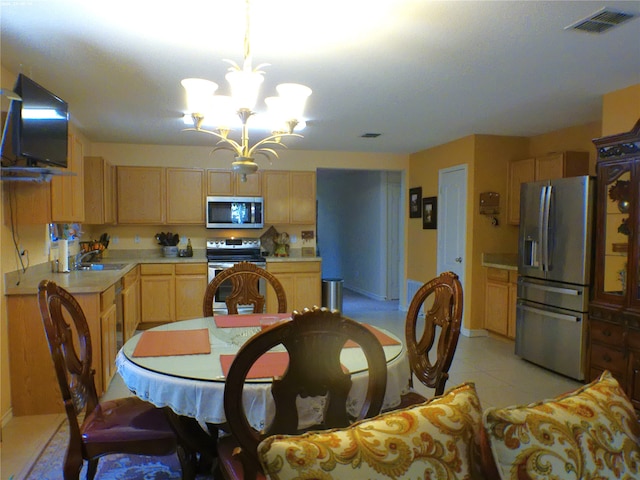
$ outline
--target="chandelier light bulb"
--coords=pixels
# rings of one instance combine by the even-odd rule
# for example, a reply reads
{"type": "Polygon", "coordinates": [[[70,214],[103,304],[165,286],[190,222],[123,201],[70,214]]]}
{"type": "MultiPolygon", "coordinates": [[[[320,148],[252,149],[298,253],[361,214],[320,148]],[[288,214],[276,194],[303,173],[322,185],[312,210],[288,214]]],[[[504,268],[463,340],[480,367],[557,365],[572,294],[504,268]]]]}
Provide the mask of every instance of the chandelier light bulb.
{"type": "Polygon", "coordinates": [[[218,85],[214,82],[208,80],[196,78],[187,78],[180,81],[187,94],[187,108],[190,115],[197,114],[205,115],[212,110],[212,100],[216,90],[218,89],[218,85]]]}
{"type": "Polygon", "coordinates": [[[263,73],[242,69],[244,70],[234,70],[227,73],[225,77],[231,87],[231,96],[233,99],[236,110],[253,110],[257,102],[259,91],[264,80],[263,73]]]}

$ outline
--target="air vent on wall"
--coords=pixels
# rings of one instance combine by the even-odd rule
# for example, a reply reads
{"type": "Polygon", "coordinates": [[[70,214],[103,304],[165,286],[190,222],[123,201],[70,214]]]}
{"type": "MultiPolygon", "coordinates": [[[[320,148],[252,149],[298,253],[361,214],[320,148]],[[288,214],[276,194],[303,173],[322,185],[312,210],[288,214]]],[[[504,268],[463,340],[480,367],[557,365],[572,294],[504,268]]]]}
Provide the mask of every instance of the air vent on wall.
{"type": "Polygon", "coordinates": [[[608,30],[619,25],[624,22],[630,20],[636,16],[635,14],[616,10],[604,7],[588,17],[578,21],[566,27],[565,30],[576,30],[591,33],[603,33],[608,30]]]}

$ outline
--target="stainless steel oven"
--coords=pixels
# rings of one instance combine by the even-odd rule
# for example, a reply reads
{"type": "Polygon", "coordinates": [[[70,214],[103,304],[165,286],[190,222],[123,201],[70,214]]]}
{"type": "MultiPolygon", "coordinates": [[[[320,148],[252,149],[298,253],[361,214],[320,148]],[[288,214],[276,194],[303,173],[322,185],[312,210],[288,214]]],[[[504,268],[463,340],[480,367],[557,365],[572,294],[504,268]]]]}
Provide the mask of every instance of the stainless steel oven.
{"type": "MultiPolygon", "coordinates": [[[[260,245],[260,239],[250,238],[216,238],[207,240],[206,252],[208,263],[208,282],[210,282],[219,274],[224,270],[232,267],[237,263],[241,261],[248,261],[262,268],[266,268],[266,260],[261,256],[260,245]]],[[[232,290],[231,280],[222,283],[215,295],[213,306],[214,313],[227,313],[225,300],[232,290]]],[[[266,281],[262,278],[259,282],[259,291],[262,295],[266,295],[266,281]]],[[[252,313],[253,306],[239,306],[238,313],[252,313]]]]}

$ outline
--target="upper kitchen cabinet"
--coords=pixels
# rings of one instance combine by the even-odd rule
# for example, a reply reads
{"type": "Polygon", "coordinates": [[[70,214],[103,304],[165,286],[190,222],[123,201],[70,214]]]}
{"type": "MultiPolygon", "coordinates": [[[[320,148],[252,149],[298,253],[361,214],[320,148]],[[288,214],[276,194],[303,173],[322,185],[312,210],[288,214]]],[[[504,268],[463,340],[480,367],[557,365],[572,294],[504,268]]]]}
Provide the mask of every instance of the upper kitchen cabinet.
{"type": "Polygon", "coordinates": [[[5,199],[5,223],[12,221],[17,224],[73,223],[84,221],[84,149],[81,140],[71,133],[68,137],[68,155],[66,172],[71,175],[54,176],[50,183],[6,182],[4,190],[9,197],[5,199]]]}
{"type": "Polygon", "coordinates": [[[514,161],[510,162],[509,166],[508,181],[507,220],[509,224],[518,225],[520,220],[520,187],[522,183],[541,180],[551,180],[560,178],[585,175],[589,174],[589,152],[578,152],[568,151],[552,153],[543,156],[514,161]]]}
{"type": "Polygon", "coordinates": [[[302,171],[263,171],[263,186],[265,209],[265,223],[282,225],[287,224],[315,224],[316,218],[316,172],[302,171]]]}
{"type": "Polygon", "coordinates": [[[166,175],[167,192],[166,207],[166,224],[191,224],[204,225],[205,221],[204,192],[204,170],[199,168],[166,168],[166,175]]]}
{"type": "Polygon", "coordinates": [[[636,408],[640,410],[640,238],[638,231],[640,224],[640,119],[631,132],[601,138],[594,141],[597,149],[597,233],[596,238],[594,295],[589,307],[589,324],[590,330],[589,379],[593,379],[600,372],[605,369],[617,372],[617,377],[636,408]]]}
{"type": "Polygon", "coordinates": [[[262,176],[260,172],[246,176],[246,182],[241,182],[241,176],[230,170],[216,169],[207,169],[207,195],[214,196],[246,196],[253,197],[262,196],[262,176]]]}
{"type": "Polygon", "coordinates": [[[116,215],[115,196],[115,167],[102,157],[84,157],[84,191],[85,219],[84,223],[89,224],[101,225],[106,224],[114,224],[116,215]]]}
{"type": "Polygon", "coordinates": [[[161,167],[117,166],[116,170],[117,180],[117,219],[119,224],[164,224],[166,219],[165,209],[166,189],[166,174],[165,169],[161,167]]]}
{"type": "Polygon", "coordinates": [[[204,224],[204,170],[197,168],[174,168],[131,166],[117,166],[117,220],[119,224],[152,224],[156,225],[169,224],[204,224]]]}

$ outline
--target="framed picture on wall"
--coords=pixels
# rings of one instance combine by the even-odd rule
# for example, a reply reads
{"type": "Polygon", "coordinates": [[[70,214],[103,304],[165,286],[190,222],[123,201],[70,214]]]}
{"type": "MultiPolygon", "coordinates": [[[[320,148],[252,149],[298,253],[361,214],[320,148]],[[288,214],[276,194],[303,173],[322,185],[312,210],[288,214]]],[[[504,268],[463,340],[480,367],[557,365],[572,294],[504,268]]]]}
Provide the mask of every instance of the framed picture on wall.
{"type": "Polygon", "coordinates": [[[409,189],[409,218],[420,218],[421,216],[422,189],[421,187],[417,187],[409,189]]]}
{"type": "Polygon", "coordinates": [[[437,197],[427,197],[422,200],[422,209],[423,229],[437,229],[437,197]]]}

